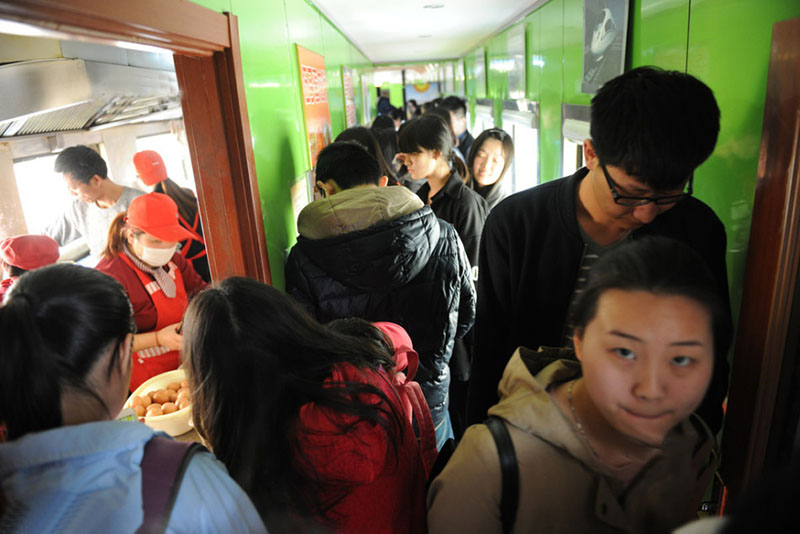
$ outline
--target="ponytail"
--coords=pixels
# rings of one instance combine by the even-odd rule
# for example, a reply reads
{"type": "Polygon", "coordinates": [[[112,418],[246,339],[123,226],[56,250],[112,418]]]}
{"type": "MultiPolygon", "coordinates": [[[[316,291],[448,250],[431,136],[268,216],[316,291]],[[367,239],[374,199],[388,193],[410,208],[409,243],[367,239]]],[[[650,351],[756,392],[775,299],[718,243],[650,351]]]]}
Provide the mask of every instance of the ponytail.
{"type": "Polygon", "coordinates": [[[451,162],[451,165],[459,175],[465,184],[469,183],[470,177],[470,173],[464,161],[456,155],[454,150],[451,150],[450,158],[451,162]]]}
{"type": "MultiPolygon", "coordinates": [[[[124,231],[131,227],[126,222],[127,212],[121,212],[115,216],[110,224],[108,232],[107,244],[103,252],[103,256],[108,259],[119,256],[124,250],[124,246],[127,240],[124,231]]],[[[137,234],[142,232],[136,230],[137,234]]]]}
{"type": "Polygon", "coordinates": [[[13,440],[27,433],[59,426],[62,420],[61,407],[61,393],[55,355],[51,354],[43,341],[42,333],[36,321],[32,297],[20,291],[13,291],[0,308],[0,337],[4,345],[0,365],[0,421],[5,421],[8,432],[7,440],[13,440]]]}
{"type": "Polygon", "coordinates": [[[117,348],[110,358],[112,366],[120,356],[119,345],[127,334],[134,331],[131,306],[124,289],[116,280],[96,270],[69,264],[55,264],[25,273],[13,285],[0,309],[0,337],[4,345],[0,365],[0,420],[6,423],[9,439],[13,440],[29,432],[41,431],[60,426],[63,422],[61,400],[65,389],[75,390],[97,401],[107,410],[107,404],[86,382],[96,363],[116,344],[117,348]]]}

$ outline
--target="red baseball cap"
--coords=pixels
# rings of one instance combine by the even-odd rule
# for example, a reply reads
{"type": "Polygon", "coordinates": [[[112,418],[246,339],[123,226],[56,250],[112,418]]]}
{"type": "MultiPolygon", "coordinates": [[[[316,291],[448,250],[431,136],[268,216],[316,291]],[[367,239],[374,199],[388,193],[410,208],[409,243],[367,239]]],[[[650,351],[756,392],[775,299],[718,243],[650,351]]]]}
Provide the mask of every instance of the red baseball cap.
{"type": "Polygon", "coordinates": [[[148,193],[135,198],[128,207],[126,220],[129,225],[139,229],[163,241],[170,242],[176,242],[190,239],[194,236],[179,224],[177,204],[168,196],[161,193],[148,193]]]}
{"type": "Polygon", "coordinates": [[[163,159],[157,152],[150,150],[145,150],[135,154],[133,158],[133,162],[141,181],[146,185],[151,186],[161,182],[168,178],[167,171],[163,159]]]}
{"type": "Polygon", "coordinates": [[[6,263],[24,270],[31,270],[54,263],[59,259],[59,244],[53,239],[44,235],[21,235],[13,237],[8,237],[0,241],[0,256],[6,263]]]}

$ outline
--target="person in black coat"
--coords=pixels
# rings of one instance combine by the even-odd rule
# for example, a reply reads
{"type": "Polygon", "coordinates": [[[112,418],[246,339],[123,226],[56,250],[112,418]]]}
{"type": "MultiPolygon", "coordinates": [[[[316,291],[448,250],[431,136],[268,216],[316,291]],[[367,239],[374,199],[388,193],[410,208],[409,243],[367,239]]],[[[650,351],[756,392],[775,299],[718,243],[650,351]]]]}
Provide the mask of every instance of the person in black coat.
{"type": "MultiPolygon", "coordinates": [[[[494,208],[486,222],[481,242],[478,311],[475,329],[476,344],[468,402],[468,422],[480,422],[486,418],[486,410],[497,401],[497,386],[507,362],[517,347],[567,346],[572,334],[572,308],[585,283],[585,276],[594,261],[625,241],[647,235],[662,235],[686,243],[704,258],[714,275],[720,296],[729,308],[727,273],[725,264],[726,238],[724,226],[710,207],[692,196],[693,171],[712,154],[719,133],[720,113],[711,89],[689,74],[641,66],[606,83],[592,100],[591,119],[591,138],[584,141],[585,166],[572,176],[553,181],[508,197],[494,208]]],[[[722,404],[727,392],[729,363],[724,356],[717,358],[710,388],[697,412],[716,434],[722,426],[722,404]]]]}
{"type": "Polygon", "coordinates": [[[289,255],[286,268],[286,290],[323,322],[348,317],[359,317],[372,321],[388,321],[400,324],[409,334],[420,357],[420,365],[417,377],[430,408],[439,448],[452,433],[448,412],[449,363],[455,340],[465,335],[474,322],[475,292],[465,251],[453,227],[438,218],[414,193],[403,187],[386,187],[377,162],[362,147],[346,142],[336,142],[320,152],[317,167],[317,185],[327,197],[307,205],[298,217],[299,238],[289,255]]]}

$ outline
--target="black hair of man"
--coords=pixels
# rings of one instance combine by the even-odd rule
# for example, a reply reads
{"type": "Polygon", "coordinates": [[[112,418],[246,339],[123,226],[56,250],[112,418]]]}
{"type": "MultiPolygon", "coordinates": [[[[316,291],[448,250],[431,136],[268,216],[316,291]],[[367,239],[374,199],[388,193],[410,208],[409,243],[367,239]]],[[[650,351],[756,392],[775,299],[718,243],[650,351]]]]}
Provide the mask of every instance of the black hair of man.
{"type": "Polygon", "coordinates": [[[345,190],[362,185],[379,185],[380,179],[382,175],[378,161],[359,143],[352,141],[338,141],[327,146],[319,154],[316,169],[316,180],[324,182],[333,179],[340,189],[345,190]]]}
{"type": "Polygon", "coordinates": [[[107,167],[106,163],[103,159],[96,151],[89,147],[84,145],[77,145],[65,149],[58,155],[55,161],[54,168],[55,172],[60,173],[70,174],[71,178],[85,184],[89,183],[92,177],[96,175],[103,179],[107,179],[107,167]]]}
{"type": "Polygon", "coordinates": [[[653,67],[638,67],[605,83],[591,101],[591,137],[595,152],[602,163],[619,167],[656,192],[673,191],[682,186],[698,166],[710,156],[717,142],[720,124],[720,112],[712,90],[698,79],[688,74],[676,71],[667,71],[653,67]]]}
{"type": "Polygon", "coordinates": [[[440,106],[448,110],[453,112],[457,117],[461,118],[466,116],[466,102],[464,99],[454,95],[452,95],[445,98],[441,100],[440,106]]]}
{"type": "Polygon", "coordinates": [[[390,128],[394,129],[394,121],[390,115],[380,115],[375,118],[371,126],[372,129],[379,128],[390,128]]]}

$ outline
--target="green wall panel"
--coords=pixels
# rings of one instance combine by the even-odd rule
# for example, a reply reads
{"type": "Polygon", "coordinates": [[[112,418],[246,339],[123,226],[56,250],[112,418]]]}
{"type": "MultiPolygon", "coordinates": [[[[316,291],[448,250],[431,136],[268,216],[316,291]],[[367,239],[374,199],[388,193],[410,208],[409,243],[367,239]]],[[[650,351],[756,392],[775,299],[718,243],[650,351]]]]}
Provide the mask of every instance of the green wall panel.
{"type": "MultiPolygon", "coordinates": [[[[270,265],[274,286],[284,288],[284,264],[286,251],[294,244],[296,232],[290,193],[291,185],[305,177],[308,166],[308,151],[304,130],[295,43],[324,56],[326,61],[332,128],[335,135],[344,128],[345,121],[340,68],[343,63],[352,68],[372,64],[333,25],[312,6],[301,0],[198,0],[194,2],[216,11],[229,11],[238,16],[243,75],[270,265]]],[[[356,88],[357,106],[360,101],[360,91],[356,88]]]]}
{"type": "Polygon", "coordinates": [[[721,132],[715,152],[696,174],[696,194],[709,204],[726,225],[728,236],[728,265],[734,311],[738,313],[741,296],[761,137],[772,27],[775,22],[800,16],[800,2],[793,0],[766,0],[762,2],[723,0],[692,0],[689,31],[688,71],[708,84],[715,92],[721,111],[721,132]]]}
{"type": "Polygon", "coordinates": [[[540,110],[540,179],[544,182],[561,177],[562,172],[561,167],[562,138],[561,129],[561,106],[563,99],[563,0],[552,0],[538,10],[541,18],[540,49],[542,68],[540,110]]]}
{"type": "Polygon", "coordinates": [[[656,65],[666,69],[686,71],[687,41],[689,22],[689,0],[632,0],[630,10],[628,65],[635,67],[646,65],[656,65]]]}
{"type": "Polygon", "coordinates": [[[591,95],[582,92],[581,84],[583,69],[583,39],[584,35],[583,12],[583,0],[564,0],[563,13],[563,87],[564,92],[563,99],[565,104],[586,105],[590,104],[591,95]]]}

